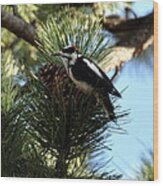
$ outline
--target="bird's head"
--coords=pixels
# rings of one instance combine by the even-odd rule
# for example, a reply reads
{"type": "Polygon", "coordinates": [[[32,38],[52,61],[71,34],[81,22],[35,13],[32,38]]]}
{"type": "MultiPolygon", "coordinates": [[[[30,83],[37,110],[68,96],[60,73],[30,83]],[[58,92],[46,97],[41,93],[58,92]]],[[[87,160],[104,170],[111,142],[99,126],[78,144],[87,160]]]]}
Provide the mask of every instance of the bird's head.
{"type": "Polygon", "coordinates": [[[77,47],[73,46],[68,46],[64,47],[61,51],[54,53],[54,56],[61,56],[59,57],[65,58],[71,60],[76,60],[76,58],[77,58],[79,53],[79,49],[77,47]]]}

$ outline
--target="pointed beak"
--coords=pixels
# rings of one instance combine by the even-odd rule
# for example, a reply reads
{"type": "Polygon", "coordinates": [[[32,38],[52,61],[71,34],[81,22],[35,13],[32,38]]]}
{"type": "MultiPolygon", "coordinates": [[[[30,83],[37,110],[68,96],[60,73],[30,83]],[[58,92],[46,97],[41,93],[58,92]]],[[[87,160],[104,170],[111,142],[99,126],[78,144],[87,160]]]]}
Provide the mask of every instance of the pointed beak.
{"type": "Polygon", "coordinates": [[[57,52],[51,55],[54,56],[62,56],[64,54],[60,51],[57,52]]]}
{"type": "Polygon", "coordinates": [[[62,52],[62,51],[58,51],[60,52],[57,52],[51,55],[54,56],[59,56],[65,58],[69,58],[69,55],[62,52]]]}

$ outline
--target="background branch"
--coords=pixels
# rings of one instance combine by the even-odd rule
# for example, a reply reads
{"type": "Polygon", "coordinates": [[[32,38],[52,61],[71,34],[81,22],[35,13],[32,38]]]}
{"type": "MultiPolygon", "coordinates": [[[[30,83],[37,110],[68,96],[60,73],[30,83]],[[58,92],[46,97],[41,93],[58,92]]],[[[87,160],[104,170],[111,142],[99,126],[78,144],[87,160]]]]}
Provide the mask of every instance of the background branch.
{"type": "Polygon", "coordinates": [[[127,20],[120,17],[113,18],[109,18],[109,17],[104,21],[103,25],[105,29],[114,34],[114,35],[117,39],[117,43],[113,46],[113,50],[110,55],[109,58],[109,67],[107,63],[103,64],[101,64],[105,71],[108,71],[112,69],[116,66],[120,66],[123,62],[126,62],[139,55],[144,51],[150,46],[153,44],[153,33],[154,13],[152,13],[146,16],[134,19],[127,20]]]}
{"type": "Polygon", "coordinates": [[[13,33],[18,37],[23,39],[29,43],[34,46],[37,46],[36,41],[36,34],[35,30],[33,26],[25,22],[25,21],[14,15],[5,11],[6,10],[1,9],[1,23],[2,27],[6,28],[7,29],[11,32],[13,33]]]}
{"type": "MultiPolygon", "coordinates": [[[[134,57],[139,55],[151,45],[152,45],[153,41],[153,17],[154,13],[152,11],[152,13],[146,16],[138,18],[132,19],[127,20],[127,19],[119,17],[120,16],[112,16],[108,17],[103,21],[103,25],[104,29],[112,33],[116,36],[118,42],[113,46],[113,50],[109,56],[109,66],[108,63],[101,64],[102,67],[106,72],[110,70],[115,68],[117,65],[119,68],[122,62],[126,62],[130,60],[134,57]]],[[[1,15],[2,23],[2,27],[6,28],[7,29],[18,37],[23,39],[32,45],[36,47],[37,47],[36,40],[36,33],[35,29],[32,25],[27,23],[19,17],[16,16],[10,13],[8,13],[2,9],[2,17],[1,15]]]]}

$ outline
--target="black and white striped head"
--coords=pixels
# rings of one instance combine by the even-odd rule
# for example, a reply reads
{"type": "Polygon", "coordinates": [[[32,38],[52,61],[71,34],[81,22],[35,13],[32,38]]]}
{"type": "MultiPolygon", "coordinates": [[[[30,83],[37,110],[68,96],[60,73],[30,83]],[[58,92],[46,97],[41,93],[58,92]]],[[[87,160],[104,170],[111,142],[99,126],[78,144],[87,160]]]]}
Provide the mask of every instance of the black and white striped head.
{"type": "Polygon", "coordinates": [[[67,46],[63,48],[62,51],[64,53],[72,55],[74,53],[78,53],[79,51],[79,49],[75,46],[67,46]]]}
{"type": "Polygon", "coordinates": [[[54,55],[64,57],[62,58],[66,58],[70,60],[74,60],[78,57],[79,51],[79,49],[77,47],[73,46],[67,46],[65,47],[60,51],[54,54],[54,55]]]}

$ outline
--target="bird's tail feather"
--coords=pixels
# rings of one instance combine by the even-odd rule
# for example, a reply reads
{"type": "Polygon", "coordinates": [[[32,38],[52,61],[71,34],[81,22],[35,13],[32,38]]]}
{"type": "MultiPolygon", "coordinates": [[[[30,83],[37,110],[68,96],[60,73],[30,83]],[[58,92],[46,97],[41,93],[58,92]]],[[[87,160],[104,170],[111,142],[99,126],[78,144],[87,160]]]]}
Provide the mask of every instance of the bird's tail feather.
{"type": "Polygon", "coordinates": [[[109,93],[120,98],[122,97],[118,90],[114,87],[113,86],[111,90],[109,90],[109,93]]]}
{"type": "Polygon", "coordinates": [[[102,95],[102,100],[104,108],[106,112],[110,119],[111,120],[115,122],[116,122],[116,116],[114,112],[114,108],[112,103],[111,102],[111,101],[107,92],[103,92],[102,95]]]}

